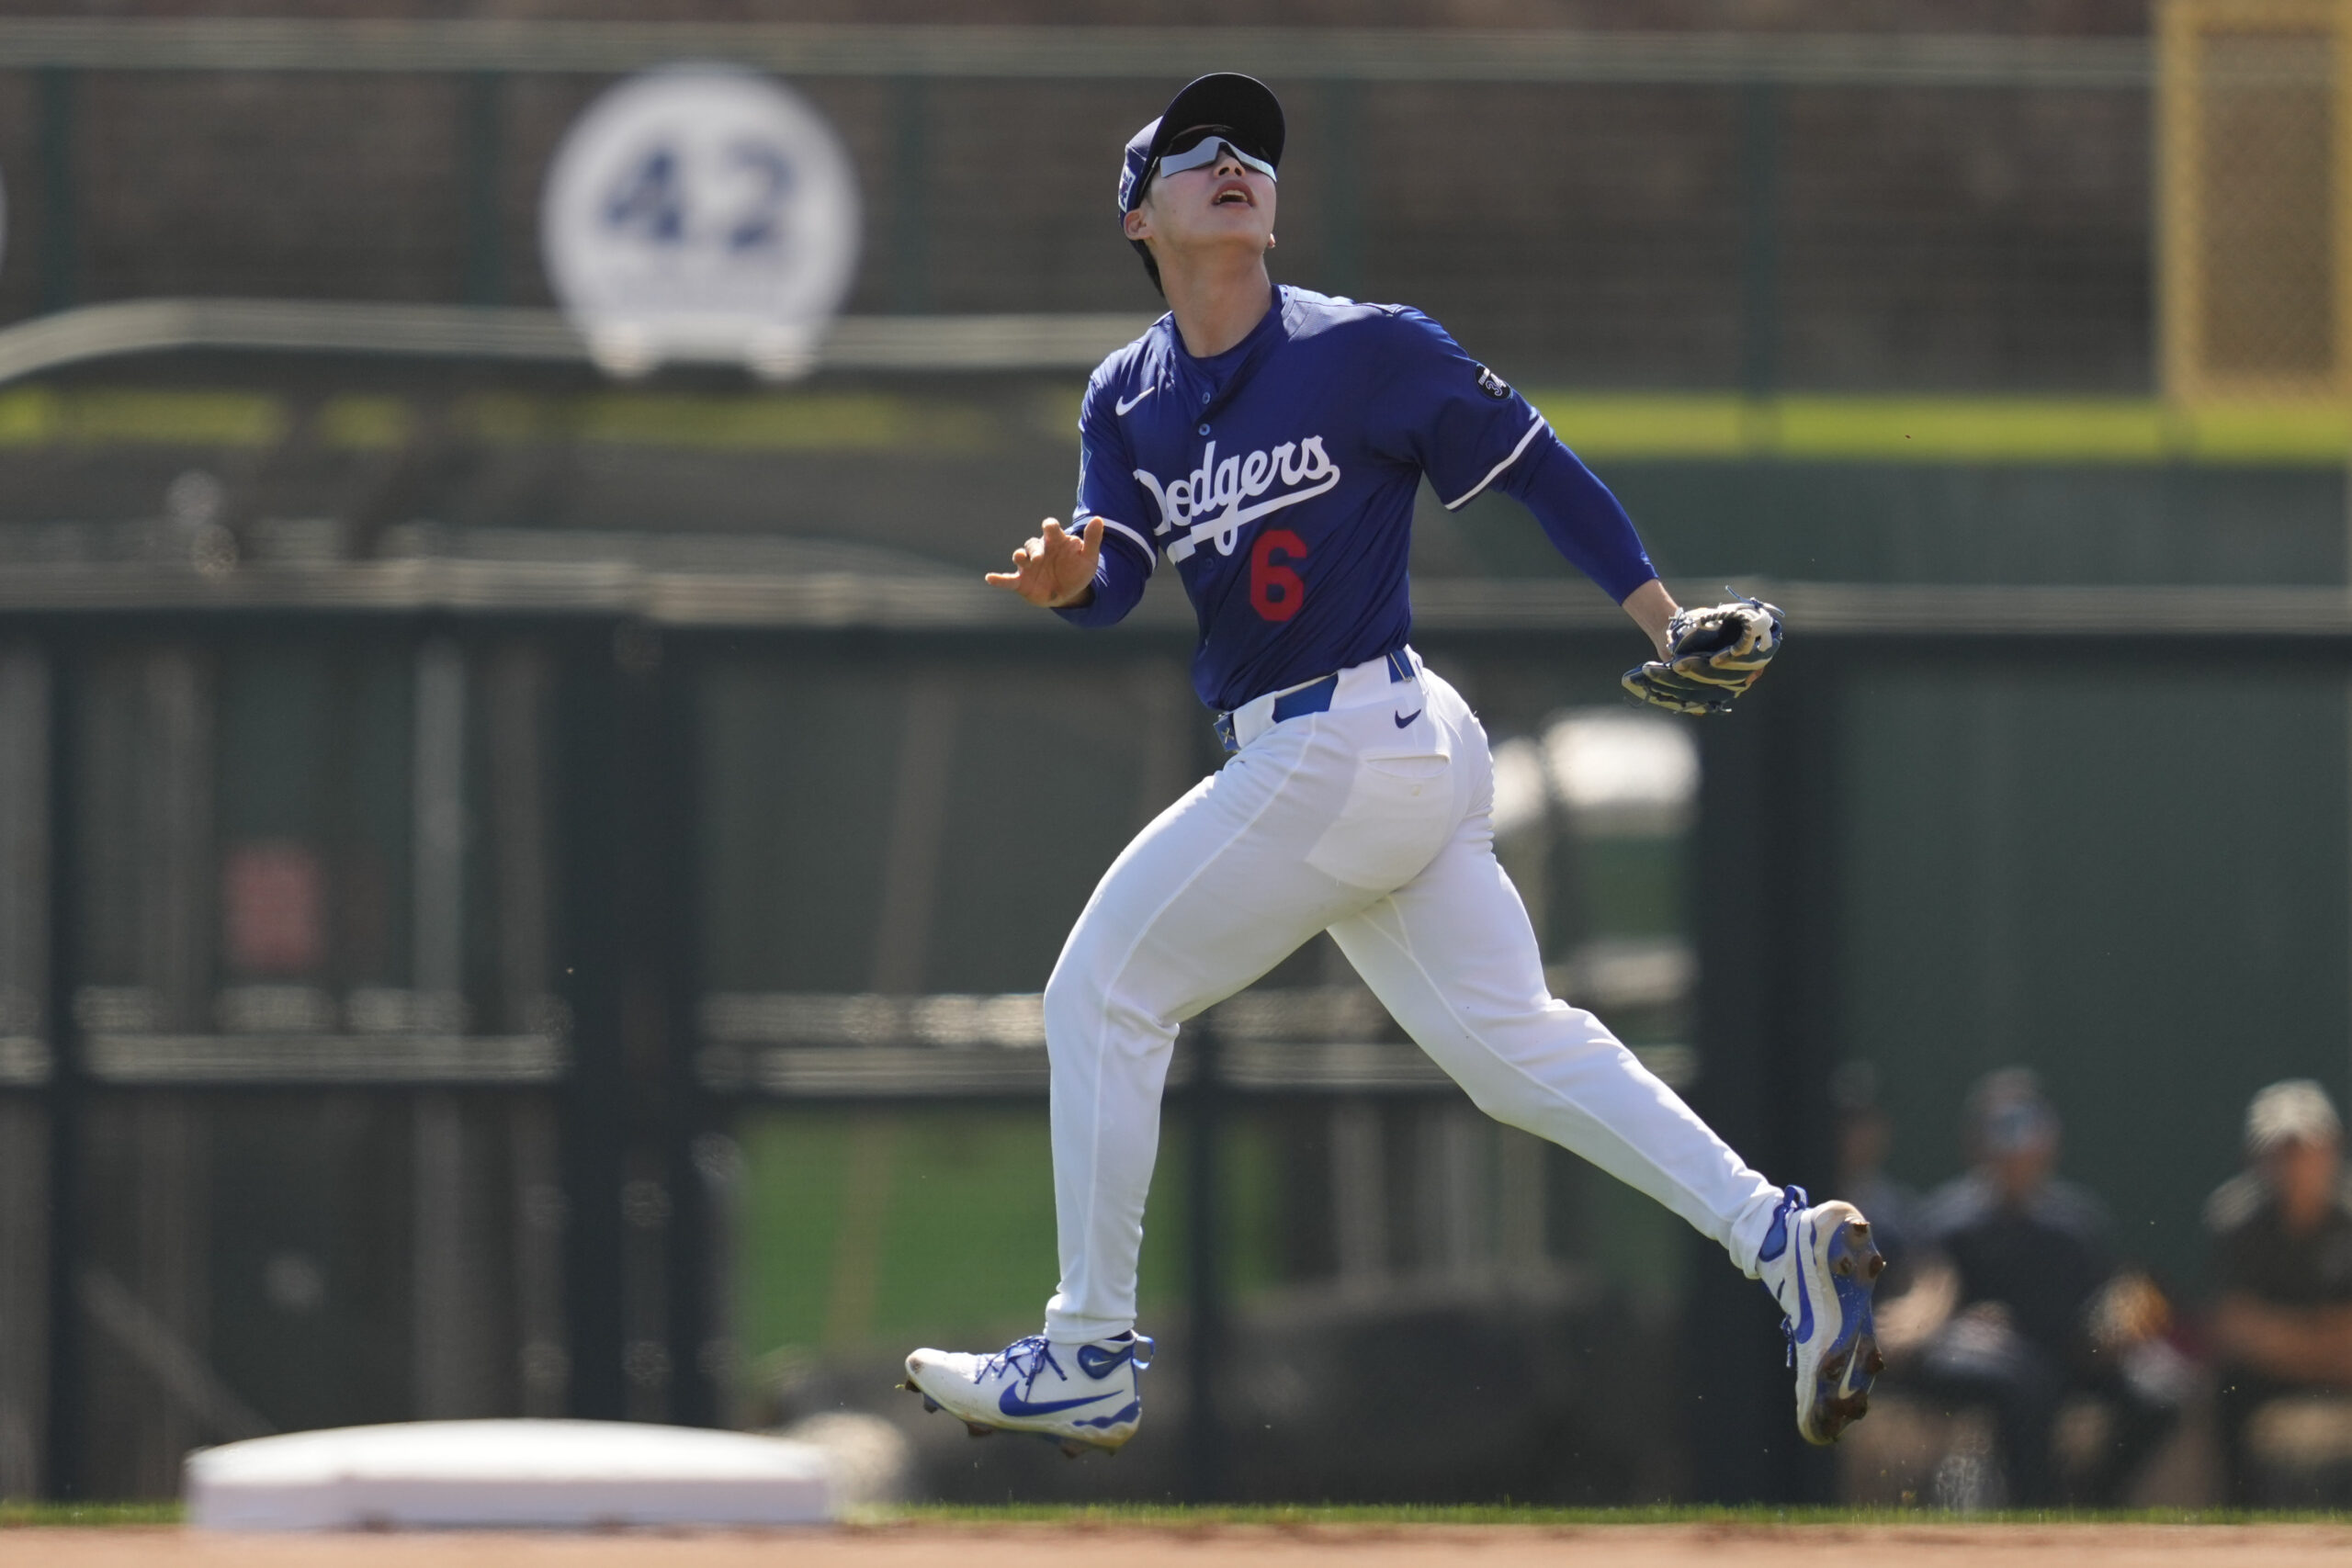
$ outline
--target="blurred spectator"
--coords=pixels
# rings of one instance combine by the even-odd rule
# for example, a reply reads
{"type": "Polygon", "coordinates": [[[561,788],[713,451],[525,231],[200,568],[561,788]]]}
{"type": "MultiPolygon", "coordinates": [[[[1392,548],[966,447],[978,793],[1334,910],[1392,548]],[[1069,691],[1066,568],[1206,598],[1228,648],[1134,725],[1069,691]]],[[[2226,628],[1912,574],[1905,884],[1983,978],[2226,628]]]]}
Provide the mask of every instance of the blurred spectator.
{"type": "Polygon", "coordinates": [[[1894,1179],[1884,1168],[1893,1136],[1893,1123],[1878,1099],[1879,1079],[1873,1062],[1854,1059],[1840,1065],[1830,1079],[1830,1097],[1838,1120],[1838,1178],[1835,1193],[1858,1207],[1871,1224],[1874,1242],[1889,1262],[1889,1274],[1881,1280],[1877,1297],[1883,1302],[1901,1292],[1905,1277],[1904,1265],[1915,1235],[1918,1196],[1907,1186],[1894,1179]]]}
{"type": "Polygon", "coordinates": [[[1971,1171],[1930,1194],[1918,1213],[1919,1276],[1914,1309],[1939,1303],[1938,1322],[1924,1321],[1913,1384],[1946,1406],[1985,1405],[1995,1414],[2008,1503],[2025,1507],[2051,1504],[2069,1491],[2087,1504],[2111,1504],[2173,1425],[2188,1391],[2188,1368],[2164,1339],[2170,1310],[2145,1276],[2118,1271],[2108,1248],[2105,1208],[2093,1194],[2056,1178],[2060,1121],[2030,1069],[2007,1068],[1986,1076],[1969,1095],[1964,1116],[1971,1171]],[[2061,1406],[2074,1395],[2091,1395],[2105,1411],[2096,1444],[2069,1486],[2063,1486],[2052,1447],[2061,1406]]]}
{"type": "MultiPolygon", "coordinates": [[[[2244,1127],[2246,1169],[2214,1191],[2206,1207],[2220,1294],[2211,1325],[2221,1370],[2219,1409],[2226,1473],[2233,1503],[2314,1501],[2312,1471],[2341,1459],[2324,1430],[2329,1403],[2311,1396],[2352,1389],[2352,1199],[2344,1186],[2341,1164],[2342,1127],[2335,1106],[2316,1081],[2301,1079],[2274,1083],[2252,1097],[2244,1127]]],[[[2340,1499],[2346,1478],[2338,1461],[2333,1483],[2340,1499]]]]}

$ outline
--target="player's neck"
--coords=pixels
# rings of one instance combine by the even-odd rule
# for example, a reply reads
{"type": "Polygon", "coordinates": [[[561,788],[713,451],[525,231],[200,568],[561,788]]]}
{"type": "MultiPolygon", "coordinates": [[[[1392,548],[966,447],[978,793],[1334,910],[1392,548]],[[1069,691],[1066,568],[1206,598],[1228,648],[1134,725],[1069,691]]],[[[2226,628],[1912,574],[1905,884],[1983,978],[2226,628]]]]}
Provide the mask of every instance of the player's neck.
{"type": "Polygon", "coordinates": [[[1272,307],[1275,295],[1260,252],[1184,257],[1182,265],[1163,266],[1162,284],[1184,348],[1195,358],[1209,358],[1230,349],[1246,338],[1272,307]]]}

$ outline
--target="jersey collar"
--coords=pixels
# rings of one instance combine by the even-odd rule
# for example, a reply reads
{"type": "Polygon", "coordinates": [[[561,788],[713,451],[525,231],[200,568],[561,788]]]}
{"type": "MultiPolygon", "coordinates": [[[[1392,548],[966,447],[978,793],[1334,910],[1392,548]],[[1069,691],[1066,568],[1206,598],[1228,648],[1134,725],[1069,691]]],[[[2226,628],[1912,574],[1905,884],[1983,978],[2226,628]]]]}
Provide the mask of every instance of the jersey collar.
{"type": "Polygon", "coordinates": [[[1170,368],[1175,372],[1179,385],[1188,384],[1209,397],[1195,407],[1199,417],[1208,417],[1245,383],[1270,348],[1286,337],[1290,299],[1287,288],[1277,284],[1269,309],[1243,339],[1221,354],[1204,358],[1193,356],[1184,347],[1171,311],[1161,319],[1165,328],[1163,344],[1170,368]]]}

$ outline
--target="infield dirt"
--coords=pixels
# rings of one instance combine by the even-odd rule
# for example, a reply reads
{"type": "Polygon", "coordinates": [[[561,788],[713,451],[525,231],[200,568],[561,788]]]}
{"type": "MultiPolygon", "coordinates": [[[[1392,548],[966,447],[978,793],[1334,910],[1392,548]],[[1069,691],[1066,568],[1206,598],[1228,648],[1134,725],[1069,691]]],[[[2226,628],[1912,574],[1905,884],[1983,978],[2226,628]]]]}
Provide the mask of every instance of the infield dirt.
{"type": "Polygon", "coordinates": [[[1294,1568],[1339,1562],[1363,1568],[1449,1561],[1457,1568],[1523,1568],[1623,1564],[1642,1568],[1814,1568],[1838,1558],[2007,1568],[2107,1568],[2107,1564],[2223,1564],[2230,1568],[2341,1568],[2352,1548],[2352,1525],[2169,1526],[2132,1524],[1953,1524],[1869,1526],[1730,1525],[1459,1528],[1404,1526],[1015,1526],[923,1524],[763,1534],[216,1536],[173,1528],[0,1529],[0,1559],[11,1568],[1096,1568],[1106,1560],[1131,1568],[1294,1568]]]}

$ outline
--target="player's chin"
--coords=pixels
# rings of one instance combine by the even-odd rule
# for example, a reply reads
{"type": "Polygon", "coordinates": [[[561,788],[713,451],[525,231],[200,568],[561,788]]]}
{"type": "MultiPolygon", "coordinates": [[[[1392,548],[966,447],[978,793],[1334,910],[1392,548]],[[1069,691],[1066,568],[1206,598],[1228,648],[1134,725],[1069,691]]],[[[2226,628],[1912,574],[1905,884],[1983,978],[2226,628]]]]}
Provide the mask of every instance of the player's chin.
{"type": "Polygon", "coordinates": [[[1199,239],[1208,242],[1247,242],[1262,248],[1272,231],[1272,213],[1270,206],[1212,205],[1202,214],[1198,228],[1199,239]]]}

